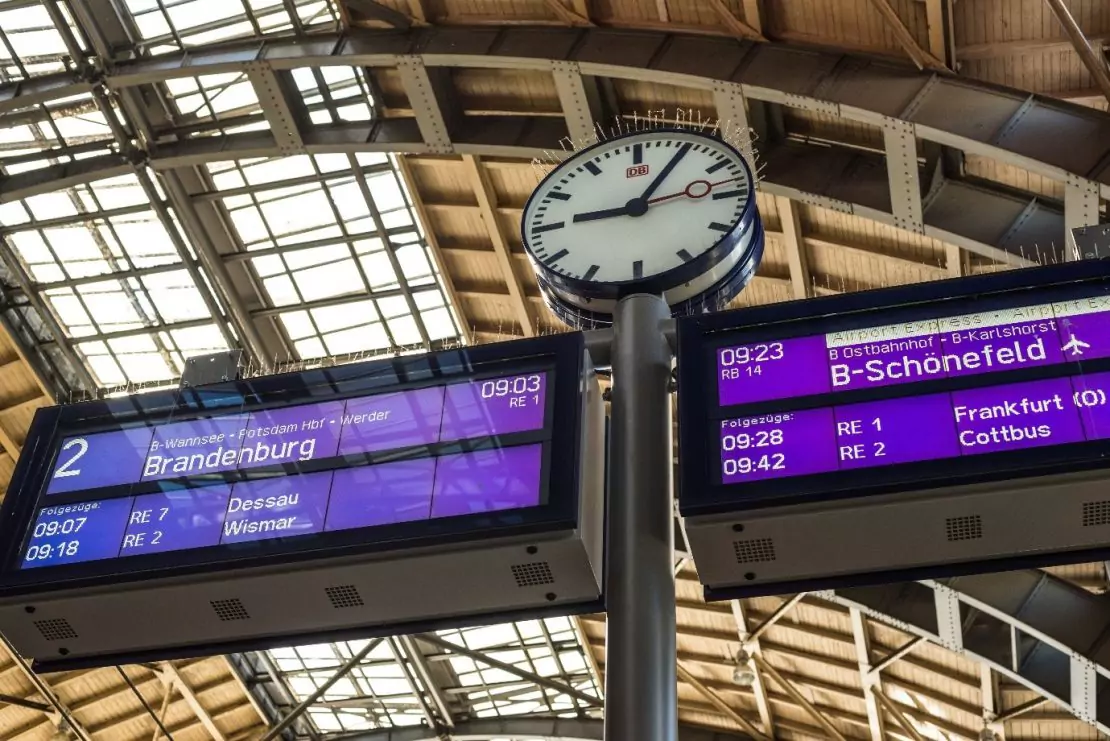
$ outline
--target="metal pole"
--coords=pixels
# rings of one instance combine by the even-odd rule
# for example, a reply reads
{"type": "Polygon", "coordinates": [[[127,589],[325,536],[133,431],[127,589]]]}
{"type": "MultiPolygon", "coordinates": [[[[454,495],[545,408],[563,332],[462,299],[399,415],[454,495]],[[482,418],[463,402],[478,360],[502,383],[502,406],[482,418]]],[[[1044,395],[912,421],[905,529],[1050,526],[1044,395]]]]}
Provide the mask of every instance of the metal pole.
{"type": "Polygon", "coordinates": [[[672,415],[669,388],[673,353],[664,333],[671,312],[660,296],[637,294],[621,299],[614,315],[611,471],[608,521],[606,674],[604,736],[607,741],[677,741],[677,689],[675,593],[673,551],[672,415]]]}

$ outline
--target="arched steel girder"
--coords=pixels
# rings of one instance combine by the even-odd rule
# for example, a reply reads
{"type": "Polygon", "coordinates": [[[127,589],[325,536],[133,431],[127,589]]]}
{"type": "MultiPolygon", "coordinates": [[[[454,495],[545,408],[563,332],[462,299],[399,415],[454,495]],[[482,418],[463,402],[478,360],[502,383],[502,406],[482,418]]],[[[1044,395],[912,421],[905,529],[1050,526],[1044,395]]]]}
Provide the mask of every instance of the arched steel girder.
{"type": "MultiPolygon", "coordinates": [[[[96,83],[59,75],[0,87],[0,113],[86,91],[101,83],[120,93],[175,78],[232,72],[246,72],[255,87],[262,109],[252,118],[269,123],[271,130],[210,137],[184,137],[216,128],[201,122],[184,130],[156,129],[157,139],[148,145],[149,164],[159,171],[227,159],[285,154],[364,151],[532,156],[563,149],[560,143],[590,136],[596,120],[586,91],[601,78],[641,80],[699,89],[712,93],[719,116],[746,127],[753,105],[776,104],[820,112],[881,128],[883,152],[782,141],[762,146],[764,190],[930,236],[992,259],[1017,265],[1065,259],[1065,233],[1073,227],[1097,223],[1101,197],[1110,198],[1110,114],[1038,96],[835,53],[688,35],[591,29],[512,28],[478,29],[439,28],[251,41],[116,64],[96,83]],[[295,68],[330,65],[397,68],[412,102],[415,117],[325,126],[312,124],[285,77],[295,68]],[[453,67],[543,70],[554,74],[565,116],[483,116],[475,120],[459,115],[436,76],[436,69],[453,67]],[[1066,193],[1064,208],[1040,198],[944,177],[938,156],[919,163],[917,139],[992,158],[1062,182],[1066,193]]],[[[86,159],[15,175],[0,183],[0,202],[127,172],[122,156],[92,151],[86,159]]]]}
{"type": "Polygon", "coordinates": [[[974,659],[1060,705],[1077,718],[1092,725],[1105,734],[1110,734],[1110,601],[1041,571],[1027,570],[994,574],[818,592],[813,595],[858,610],[875,619],[974,659]]]}
{"type": "MultiPolygon", "coordinates": [[[[421,29],[421,30],[244,42],[114,65],[100,81],[58,75],[0,87],[0,114],[87,92],[103,84],[123,95],[172,78],[244,71],[254,84],[269,131],[185,138],[216,126],[203,123],[178,131],[156,127],[145,154],[154,170],[168,170],[222,160],[298,153],[359,152],[458,153],[528,158],[562,150],[559,142],[588,136],[596,121],[585,91],[598,78],[636,79],[700,89],[712,93],[719,116],[746,126],[750,103],[779,104],[821,112],[882,128],[883,152],[781,141],[763,148],[764,190],[934,237],[1011,265],[1064,258],[1064,229],[1097,222],[1100,198],[1110,198],[1110,115],[1036,96],[839,54],[684,35],[583,29],[421,29]],[[325,126],[311,124],[284,78],[292,68],[331,65],[397,68],[414,107],[414,118],[325,126]],[[564,117],[493,116],[470,122],[458,114],[428,70],[452,67],[545,70],[555,75],[564,117]],[[1064,210],[1035,198],[944,177],[934,163],[920,164],[915,146],[918,139],[1003,161],[1066,184],[1064,210]]],[[[1083,591],[1036,571],[837,592],[822,595],[977,659],[1055,701],[1104,732],[1110,733],[1109,650],[1110,608],[1083,591]]],[[[104,145],[92,144],[85,158],[0,179],[0,202],[132,172],[133,164],[104,145]]]]}

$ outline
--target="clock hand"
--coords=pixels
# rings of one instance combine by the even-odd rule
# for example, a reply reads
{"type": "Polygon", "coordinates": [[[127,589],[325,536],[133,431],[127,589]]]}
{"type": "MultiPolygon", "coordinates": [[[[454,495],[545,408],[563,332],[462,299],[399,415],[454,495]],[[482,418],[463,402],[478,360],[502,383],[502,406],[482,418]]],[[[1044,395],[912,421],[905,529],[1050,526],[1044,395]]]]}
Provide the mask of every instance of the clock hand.
{"type": "Polygon", "coordinates": [[[705,180],[696,180],[687,185],[685,189],[682,191],[664,196],[661,196],[648,200],[649,205],[662,202],[684,196],[697,200],[704,197],[710,193],[714,187],[734,182],[739,178],[730,178],[728,179],[712,183],[705,180]],[[699,193],[695,192],[695,186],[699,186],[698,190],[704,187],[705,191],[699,193]]]}
{"type": "Polygon", "coordinates": [[[575,223],[585,222],[609,218],[619,216],[630,215],[627,204],[621,207],[606,209],[590,212],[575,214],[571,220],[575,223]]]}
{"type": "Polygon", "coordinates": [[[677,152],[659,173],[641,196],[639,200],[646,202],[654,193],[678,163],[693,146],[692,142],[687,142],[681,146],[677,152]]]}

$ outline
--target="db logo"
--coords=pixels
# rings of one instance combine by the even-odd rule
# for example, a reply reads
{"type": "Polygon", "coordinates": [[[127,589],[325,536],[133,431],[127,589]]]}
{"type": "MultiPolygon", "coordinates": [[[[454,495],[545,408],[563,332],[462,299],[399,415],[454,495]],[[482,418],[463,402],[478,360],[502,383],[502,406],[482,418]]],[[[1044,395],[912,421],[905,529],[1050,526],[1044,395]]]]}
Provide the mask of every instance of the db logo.
{"type": "Polygon", "coordinates": [[[626,179],[633,178],[649,174],[649,166],[645,164],[638,165],[627,168],[626,173],[626,179]]]}

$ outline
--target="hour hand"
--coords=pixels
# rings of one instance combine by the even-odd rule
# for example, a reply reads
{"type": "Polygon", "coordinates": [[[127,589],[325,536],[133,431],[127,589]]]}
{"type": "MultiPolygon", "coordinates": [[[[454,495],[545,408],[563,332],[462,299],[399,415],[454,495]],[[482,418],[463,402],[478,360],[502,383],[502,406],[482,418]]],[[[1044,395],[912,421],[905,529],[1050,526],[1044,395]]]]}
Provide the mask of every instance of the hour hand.
{"type": "Polygon", "coordinates": [[[629,215],[629,210],[627,205],[620,207],[576,214],[573,217],[572,221],[576,223],[604,219],[613,217],[629,215]]]}

